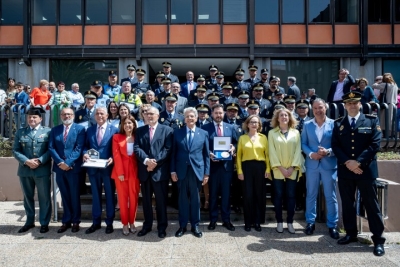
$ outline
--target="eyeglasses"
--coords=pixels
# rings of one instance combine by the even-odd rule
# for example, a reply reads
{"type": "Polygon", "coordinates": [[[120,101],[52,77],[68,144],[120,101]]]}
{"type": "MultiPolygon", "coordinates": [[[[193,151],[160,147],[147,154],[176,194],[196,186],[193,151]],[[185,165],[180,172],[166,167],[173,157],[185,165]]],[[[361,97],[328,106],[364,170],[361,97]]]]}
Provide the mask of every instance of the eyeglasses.
{"type": "Polygon", "coordinates": [[[72,113],[65,113],[60,115],[64,116],[71,116],[75,114],[72,113]]]}
{"type": "Polygon", "coordinates": [[[256,121],[250,121],[249,124],[258,124],[260,122],[256,121]]]}
{"type": "Polygon", "coordinates": [[[375,79],[375,81],[381,81],[383,79],[375,79]]]}

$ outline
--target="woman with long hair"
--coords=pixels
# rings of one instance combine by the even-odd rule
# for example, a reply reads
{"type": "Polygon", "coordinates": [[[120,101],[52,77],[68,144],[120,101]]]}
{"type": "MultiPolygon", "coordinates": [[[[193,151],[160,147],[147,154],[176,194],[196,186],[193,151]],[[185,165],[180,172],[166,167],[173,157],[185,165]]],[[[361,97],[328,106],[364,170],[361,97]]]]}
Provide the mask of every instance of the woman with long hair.
{"type": "Polygon", "coordinates": [[[118,111],[119,107],[117,103],[116,102],[112,100],[111,102],[110,100],[108,107],[107,106],[108,119],[108,123],[109,123],[117,128],[119,127],[119,116],[118,111]],[[118,125],[117,123],[118,121],[118,125]]]}
{"type": "Polygon", "coordinates": [[[364,105],[368,103],[373,104],[373,103],[377,103],[378,101],[374,93],[373,89],[369,86],[368,85],[368,80],[365,78],[359,78],[357,84],[358,88],[357,89],[362,95],[361,99],[361,103],[364,105]]]}

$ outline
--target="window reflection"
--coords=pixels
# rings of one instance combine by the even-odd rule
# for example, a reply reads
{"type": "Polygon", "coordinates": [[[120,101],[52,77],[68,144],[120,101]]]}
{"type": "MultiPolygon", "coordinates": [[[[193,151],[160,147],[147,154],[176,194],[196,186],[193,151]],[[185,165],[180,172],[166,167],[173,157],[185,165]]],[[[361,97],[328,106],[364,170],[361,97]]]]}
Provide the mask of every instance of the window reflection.
{"type": "Polygon", "coordinates": [[[304,23],[305,21],[305,15],[304,0],[282,0],[283,12],[282,11],[283,16],[282,21],[284,23],[304,23]]]}
{"type": "Polygon", "coordinates": [[[82,22],[81,13],[82,15],[81,8],[81,0],[60,0],[60,24],[81,24],[82,22]]]}
{"type": "Polygon", "coordinates": [[[165,24],[167,21],[167,1],[165,0],[147,0],[142,2],[143,4],[144,19],[144,23],[154,23],[165,24]]]}
{"type": "Polygon", "coordinates": [[[180,23],[193,23],[193,5],[192,0],[171,0],[171,23],[177,24],[180,23]]]}
{"type": "Polygon", "coordinates": [[[4,25],[21,25],[23,22],[23,0],[4,0],[2,1],[1,2],[1,24],[4,25]]]}
{"type": "Polygon", "coordinates": [[[219,23],[219,19],[220,1],[218,0],[201,0],[203,1],[198,1],[198,15],[197,22],[200,23],[219,23]]]}
{"type": "Polygon", "coordinates": [[[255,0],[255,23],[278,23],[279,21],[279,5],[278,0],[255,0]]]}
{"type": "Polygon", "coordinates": [[[396,22],[400,22],[400,0],[396,0],[394,6],[395,4],[395,20],[396,22]]]}
{"type": "Polygon", "coordinates": [[[113,0],[112,3],[112,23],[135,23],[135,0],[128,0],[130,1],[124,0],[113,0]]]}
{"type": "Polygon", "coordinates": [[[309,0],[309,22],[330,22],[330,0],[309,0]]]}
{"type": "Polygon", "coordinates": [[[36,24],[56,24],[56,1],[52,0],[34,0],[33,3],[33,23],[36,24]]]}
{"type": "Polygon", "coordinates": [[[391,14],[390,5],[390,0],[378,0],[380,1],[373,0],[369,0],[368,3],[368,22],[375,22],[379,23],[386,22],[390,22],[390,12],[391,14]]]}
{"type": "Polygon", "coordinates": [[[358,21],[358,0],[335,0],[335,21],[338,22],[353,23],[357,23],[358,21]]]}
{"type": "Polygon", "coordinates": [[[108,24],[108,0],[86,0],[86,24],[108,24]]]}
{"type": "Polygon", "coordinates": [[[246,23],[247,21],[247,1],[245,0],[223,0],[223,19],[224,23],[246,23]]]}

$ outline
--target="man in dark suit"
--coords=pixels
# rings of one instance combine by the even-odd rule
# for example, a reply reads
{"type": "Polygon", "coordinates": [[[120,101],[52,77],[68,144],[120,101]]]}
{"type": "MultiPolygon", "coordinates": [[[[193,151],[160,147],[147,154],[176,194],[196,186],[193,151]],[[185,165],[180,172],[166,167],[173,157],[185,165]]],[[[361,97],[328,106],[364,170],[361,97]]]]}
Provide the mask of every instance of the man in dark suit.
{"type": "Polygon", "coordinates": [[[152,198],[154,192],[156,205],[157,225],[158,235],[160,239],[166,237],[166,229],[168,224],[167,219],[167,204],[169,176],[169,163],[172,144],[173,132],[172,128],[158,123],[159,113],[158,108],[150,107],[145,115],[147,118],[147,125],[137,128],[134,147],[134,152],[136,156],[138,169],[138,176],[140,180],[142,196],[142,203],[145,220],[144,221],[142,230],[138,232],[138,236],[143,236],[152,230],[153,219],[152,198]]]}
{"type": "MultiPolygon", "coordinates": [[[[350,75],[348,70],[343,68],[339,70],[339,74],[338,75],[339,79],[332,82],[327,98],[327,102],[330,106],[330,104],[334,104],[338,105],[339,112],[339,116],[343,116],[344,114],[344,110],[341,104],[343,103],[342,99],[343,95],[347,94],[350,90],[351,86],[355,84],[355,79],[350,75]]],[[[335,117],[335,111],[336,110],[331,107],[330,108],[330,118],[334,119],[335,117]]]]}
{"type": "Polygon", "coordinates": [[[51,172],[51,162],[50,153],[48,150],[49,134],[51,129],[47,127],[41,126],[43,109],[39,108],[30,108],[27,114],[28,127],[22,128],[17,131],[13,145],[13,155],[19,163],[17,176],[18,174],[24,197],[24,206],[27,218],[24,226],[19,229],[18,233],[22,233],[27,231],[35,226],[35,202],[34,197],[36,186],[39,205],[39,221],[41,226],[40,233],[45,233],[49,231],[48,225],[50,221],[52,212],[51,207],[51,195],[50,197],[51,182],[50,178],[51,172]]]}
{"type": "Polygon", "coordinates": [[[289,76],[287,80],[288,89],[287,91],[287,95],[294,95],[296,99],[296,101],[300,100],[301,95],[300,90],[296,84],[296,77],[292,76],[289,76]]]}
{"type": "Polygon", "coordinates": [[[207,184],[210,172],[210,159],[208,137],[208,133],[205,131],[196,127],[196,123],[198,115],[195,108],[190,107],[185,109],[184,114],[185,118],[185,122],[187,126],[174,132],[171,165],[171,177],[173,181],[178,183],[179,199],[179,228],[175,235],[176,237],[180,237],[187,231],[185,230],[190,217],[191,230],[195,237],[202,237],[202,233],[199,228],[200,216],[200,198],[199,194],[202,184],[207,184]]]}
{"type": "Polygon", "coordinates": [[[96,124],[96,121],[94,117],[95,108],[97,97],[97,96],[94,92],[90,91],[86,91],[84,94],[85,102],[85,108],[78,110],[75,115],[74,122],[78,124],[82,124],[87,130],[87,128],[96,124]]]}
{"type": "Polygon", "coordinates": [[[170,62],[163,62],[162,64],[164,73],[165,75],[165,77],[170,78],[171,82],[178,82],[179,84],[179,80],[177,76],[171,73],[172,65],[170,62]]]}
{"type": "Polygon", "coordinates": [[[238,140],[234,126],[223,122],[224,115],[224,105],[220,104],[212,106],[212,113],[213,123],[211,123],[206,125],[201,128],[208,132],[209,140],[209,147],[211,152],[210,154],[211,162],[210,166],[209,195],[210,193],[209,202],[209,210],[210,222],[208,226],[208,230],[214,230],[217,224],[218,216],[218,200],[221,196],[221,217],[223,222],[223,226],[230,231],[234,231],[235,229],[230,220],[230,191],[233,172],[233,160],[215,160],[214,149],[214,137],[231,137],[231,141],[229,153],[233,155],[235,151],[235,146],[238,140]]]}
{"type": "Polygon", "coordinates": [[[58,233],[62,233],[72,226],[71,231],[74,233],[79,231],[79,227],[81,216],[80,191],[79,180],[77,177],[81,169],[82,161],[82,151],[85,141],[85,128],[78,124],[74,123],[74,111],[69,108],[63,108],[60,116],[63,124],[53,127],[50,133],[49,148],[50,153],[53,160],[53,170],[56,174],[56,179],[61,195],[63,206],[63,212],[62,225],[58,231],[58,233]]]}
{"type": "Polygon", "coordinates": [[[252,86],[257,83],[261,81],[260,80],[257,76],[258,67],[254,65],[250,65],[248,68],[249,73],[250,77],[243,82],[246,82],[252,86]]]}
{"type": "Polygon", "coordinates": [[[137,78],[135,76],[135,71],[136,69],[134,65],[130,64],[127,66],[128,76],[129,77],[121,79],[120,85],[122,86],[122,83],[125,81],[129,81],[132,83],[130,84],[135,84],[137,82],[137,78]]]}
{"type": "Polygon", "coordinates": [[[351,91],[342,97],[348,115],[339,119],[335,120],[332,137],[332,149],[337,158],[338,164],[338,182],[340,194],[342,202],[343,220],[346,236],[338,240],[338,244],[343,245],[358,241],[357,236],[358,232],[355,199],[356,190],[358,189],[366,211],[368,215],[368,222],[374,244],[374,255],[379,256],[385,255],[384,246],[385,239],[382,235],[384,230],[382,215],[378,202],[377,196],[376,179],[378,176],[377,157],[376,155],[380,148],[380,142],[382,135],[381,128],[377,117],[360,113],[361,103],[361,93],[351,91]]]}
{"type": "Polygon", "coordinates": [[[111,177],[112,165],[113,161],[112,154],[112,136],[120,131],[117,128],[107,123],[108,113],[105,107],[96,108],[95,117],[97,124],[88,128],[87,130],[85,144],[83,151],[83,160],[85,161],[89,160],[88,150],[93,149],[99,152],[99,159],[108,159],[108,164],[106,168],[87,168],[87,171],[91,185],[92,197],[92,212],[93,224],[86,230],[85,234],[90,234],[101,228],[102,198],[103,186],[106,200],[106,220],[105,218],[106,228],[105,233],[109,234],[113,232],[113,223],[115,215],[115,184],[111,177]]]}
{"type": "Polygon", "coordinates": [[[180,95],[186,98],[188,98],[190,94],[191,91],[196,89],[198,83],[194,82],[194,74],[191,70],[186,73],[186,77],[187,81],[181,84],[180,85],[181,88],[180,95]]]}

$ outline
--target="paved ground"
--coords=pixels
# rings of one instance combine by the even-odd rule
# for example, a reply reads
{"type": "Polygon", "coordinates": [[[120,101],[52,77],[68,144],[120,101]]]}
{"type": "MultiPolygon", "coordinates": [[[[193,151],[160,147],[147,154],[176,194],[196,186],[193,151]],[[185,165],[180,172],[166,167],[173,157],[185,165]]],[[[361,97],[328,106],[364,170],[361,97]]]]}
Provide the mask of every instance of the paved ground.
{"type": "MultiPolygon", "coordinates": [[[[89,236],[83,232],[92,224],[88,220],[81,223],[81,231],[75,234],[68,231],[62,235],[56,232],[61,223],[51,223],[49,233],[39,234],[39,226],[23,234],[17,234],[18,229],[24,225],[25,220],[22,202],[0,202],[0,266],[80,266],[213,266],[348,266],[400,266],[400,233],[387,233],[386,256],[378,258],[372,254],[373,247],[366,243],[370,240],[368,236],[360,242],[345,246],[340,246],[327,235],[327,231],[324,225],[318,224],[315,234],[307,237],[302,231],[305,225],[305,221],[297,221],[294,225],[297,231],[296,235],[291,235],[287,231],[279,235],[275,230],[275,223],[271,222],[264,225],[261,233],[253,231],[249,233],[244,231],[241,222],[235,222],[236,231],[230,232],[220,226],[214,231],[207,231],[207,223],[202,224],[203,238],[199,239],[187,232],[182,238],[175,238],[174,234],[177,229],[177,221],[171,221],[167,231],[167,238],[159,239],[155,230],[144,237],[139,237],[135,235],[123,236],[120,222],[115,222],[115,232],[109,235],[104,234],[105,227],[89,236]]],[[[140,229],[142,222],[138,222],[136,226],[140,229]]]]}

